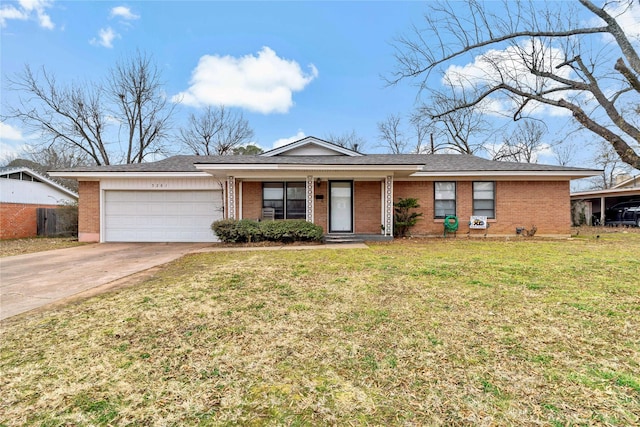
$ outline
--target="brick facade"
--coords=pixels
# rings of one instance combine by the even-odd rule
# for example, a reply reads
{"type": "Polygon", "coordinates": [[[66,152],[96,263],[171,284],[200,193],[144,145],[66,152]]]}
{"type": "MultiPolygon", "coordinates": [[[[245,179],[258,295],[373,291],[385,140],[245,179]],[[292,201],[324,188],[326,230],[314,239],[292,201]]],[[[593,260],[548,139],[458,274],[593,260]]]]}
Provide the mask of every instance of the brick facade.
{"type": "Polygon", "coordinates": [[[354,207],[355,233],[364,234],[380,234],[382,222],[382,197],[381,182],[377,181],[356,181],[354,184],[354,207]]]}
{"type": "Polygon", "coordinates": [[[242,182],[242,218],[255,219],[261,218],[262,212],[262,182],[242,182]]]}
{"type": "MultiPolygon", "coordinates": [[[[456,181],[456,213],[459,220],[458,234],[483,235],[515,235],[517,226],[529,229],[535,225],[538,235],[559,236],[570,235],[571,230],[569,193],[570,185],[568,181],[496,181],[496,219],[489,219],[489,228],[485,230],[470,230],[468,222],[473,213],[473,189],[471,181],[456,181]]],[[[442,235],[444,230],[442,219],[434,219],[434,183],[429,181],[396,181],[394,187],[395,202],[401,198],[413,197],[418,199],[423,215],[411,231],[412,235],[442,235]]]]}
{"type": "MultiPolygon", "coordinates": [[[[473,181],[456,181],[456,212],[459,219],[459,227],[458,234],[483,235],[515,235],[517,226],[528,229],[536,225],[538,235],[565,236],[570,234],[570,220],[569,181],[497,181],[495,190],[496,208],[496,219],[489,219],[489,228],[485,230],[470,230],[468,222],[473,213],[473,181]]],[[[443,234],[443,219],[434,219],[434,181],[395,181],[394,186],[394,200],[411,197],[417,198],[423,215],[410,233],[416,236],[437,236],[443,234]]],[[[380,234],[382,204],[381,183],[377,181],[354,181],[354,210],[355,234],[380,234]]],[[[262,184],[258,182],[243,182],[242,206],[243,218],[257,219],[261,217],[262,199],[262,184]]],[[[328,211],[329,199],[327,181],[323,181],[315,187],[315,195],[323,198],[315,198],[314,222],[326,231],[328,227],[328,211]]]]}
{"type": "Polygon", "coordinates": [[[97,181],[79,181],[79,188],[78,192],[79,196],[78,227],[78,239],[82,242],[100,242],[100,183],[97,181]]]}
{"type": "Polygon", "coordinates": [[[37,236],[37,208],[57,208],[57,205],[28,204],[16,203],[0,203],[0,239],[12,239],[32,237],[37,236]]]}
{"type": "Polygon", "coordinates": [[[314,213],[314,223],[322,227],[325,233],[327,232],[328,228],[328,207],[329,203],[328,196],[328,181],[321,181],[319,186],[317,183],[315,188],[314,213]],[[323,197],[320,199],[317,197],[319,196],[323,197]]]}

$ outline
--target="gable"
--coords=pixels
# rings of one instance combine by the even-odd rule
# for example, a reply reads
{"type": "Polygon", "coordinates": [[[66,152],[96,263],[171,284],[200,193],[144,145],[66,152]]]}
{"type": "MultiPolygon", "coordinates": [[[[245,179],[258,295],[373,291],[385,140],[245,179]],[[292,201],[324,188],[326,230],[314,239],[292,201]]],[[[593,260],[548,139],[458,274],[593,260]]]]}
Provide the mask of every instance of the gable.
{"type": "Polygon", "coordinates": [[[354,157],[363,156],[360,153],[314,137],[306,137],[302,139],[274,149],[260,155],[266,157],[283,156],[347,156],[354,157]]]}
{"type": "Polygon", "coordinates": [[[78,199],[78,194],[71,190],[29,168],[24,167],[10,168],[0,169],[0,201],[7,203],[50,204],[55,204],[73,202],[78,199]]]}

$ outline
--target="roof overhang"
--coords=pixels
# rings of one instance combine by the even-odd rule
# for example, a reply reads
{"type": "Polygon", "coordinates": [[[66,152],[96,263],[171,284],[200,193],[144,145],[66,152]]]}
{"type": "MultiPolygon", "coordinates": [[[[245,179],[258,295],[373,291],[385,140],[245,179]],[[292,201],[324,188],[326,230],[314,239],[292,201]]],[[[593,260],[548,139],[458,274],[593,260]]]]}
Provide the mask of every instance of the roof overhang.
{"type": "Polygon", "coordinates": [[[261,177],[270,178],[313,175],[313,176],[324,175],[325,177],[338,178],[351,176],[355,178],[378,178],[390,175],[407,177],[421,169],[423,165],[346,165],[324,164],[280,164],[271,163],[267,164],[196,164],[195,167],[212,175],[227,175],[242,178],[257,178],[261,177]]]}
{"type": "Polygon", "coordinates": [[[608,189],[594,190],[577,192],[571,194],[571,199],[577,200],[587,198],[611,197],[614,196],[631,196],[640,195],[640,187],[634,187],[630,188],[618,188],[608,189]]]}
{"type": "Polygon", "coordinates": [[[82,180],[83,178],[88,180],[93,179],[93,180],[105,178],[174,178],[178,177],[193,178],[207,178],[211,175],[203,172],[105,172],[86,172],[49,172],[50,175],[58,177],[82,180]]]}
{"type": "Polygon", "coordinates": [[[479,178],[483,179],[492,178],[502,178],[507,179],[509,178],[521,180],[552,180],[556,179],[565,180],[570,180],[596,176],[600,175],[600,171],[589,171],[591,170],[579,171],[572,170],[564,171],[493,171],[489,170],[487,171],[422,171],[412,174],[411,177],[432,178],[479,178]]]}

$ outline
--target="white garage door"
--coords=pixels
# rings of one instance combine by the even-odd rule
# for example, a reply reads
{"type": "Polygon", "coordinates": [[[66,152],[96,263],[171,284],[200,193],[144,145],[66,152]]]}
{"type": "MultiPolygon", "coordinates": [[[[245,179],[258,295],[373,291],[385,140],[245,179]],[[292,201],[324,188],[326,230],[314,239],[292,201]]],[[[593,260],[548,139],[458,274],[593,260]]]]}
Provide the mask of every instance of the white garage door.
{"type": "Polygon", "coordinates": [[[217,240],[210,227],[212,222],[222,218],[222,202],[221,191],[106,191],[104,203],[105,209],[105,241],[110,242],[212,242],[217,240]]]}

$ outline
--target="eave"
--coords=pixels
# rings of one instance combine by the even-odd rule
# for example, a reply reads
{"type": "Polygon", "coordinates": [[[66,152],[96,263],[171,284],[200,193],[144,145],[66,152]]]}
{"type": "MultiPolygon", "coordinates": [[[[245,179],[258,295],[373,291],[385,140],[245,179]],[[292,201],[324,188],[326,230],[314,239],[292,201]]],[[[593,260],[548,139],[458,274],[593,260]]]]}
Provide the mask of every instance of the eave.
{"type": "Polygon", "coordinates": [[[86,172],[49,172],[49,175],[58,177],[75,179],[79,179],[83,178],[88,179],[115,178],[174,178],[178,177],[193,178],[207,178],[211,175],[203,172],[105,172],[92,172],[88,171],[86,172]]]}

